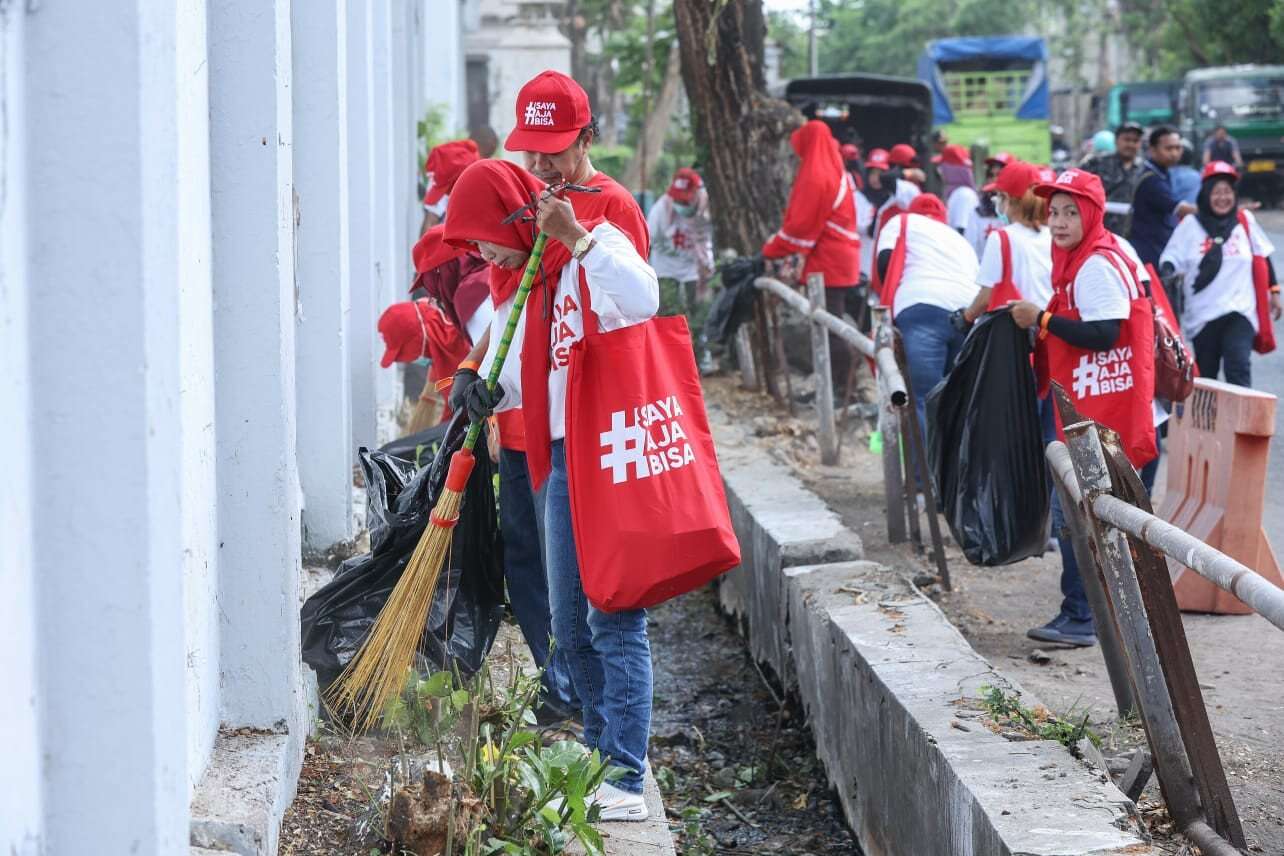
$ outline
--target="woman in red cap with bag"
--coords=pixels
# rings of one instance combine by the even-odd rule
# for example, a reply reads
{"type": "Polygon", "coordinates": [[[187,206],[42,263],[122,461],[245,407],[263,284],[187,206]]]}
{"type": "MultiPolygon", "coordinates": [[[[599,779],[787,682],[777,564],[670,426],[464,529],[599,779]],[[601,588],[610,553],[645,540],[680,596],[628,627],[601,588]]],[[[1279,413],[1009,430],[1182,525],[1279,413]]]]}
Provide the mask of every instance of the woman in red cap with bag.
{"type": "MultiPolygon", "coordinates": [[[[1020,328],[1037,328],[1036,365],[1042,390],[1050,381],[1059,384],[1080,413],[1118,432],[1129,461],[1139,470],[1157,456],[1154,417],[1154,314],[1136,263],[1104,226],[1105,193],[1099,177],[1079,169],[1068,169],[1051,182],[1037,184],[1035,193],[1049,200],[1049,226],[1052,238],[1052,299],[1046,308],[1026,299],[1012,304],[1010,312],[1020,328]]],[[[1063,564],[1061,583],[1063,601],[1058,615],[1047,624],[1027,632],[1035,640],[1080,646],[1096,644],[1093,617],[1068,537],[1059,537],[1063,564]]],[[[1060,536],[1065,520],[1058,499],[1053,497],[1053,531],[1060,536]]]]}
{"type": "Polygon", "coordinates": [[[1159,259],[1161,277],[1181,276],[1185,303],[1180,324],[1192,344],[1201,376],[1215,380],[1221,370],[1227,383],[1251,387],[1250,351],[1268,352],[1274,345],[1273,321],[1281,317],[1280,289],[1270,257],[1275,248],[1250,211],[1239,209],[1236,188],[1239,174],[1231,164],[1216,160],[1204,166],[1196,214],[1180,220],[1159,259]]]}
{"type": "Polygon", "coordinates": [[[676,171],[668,189],[652,206],[647,218],[651,244],[650,262],[661,280],[662,306],[666,303],[664,280],[671,280],[670,287],[676,286],[676,311],[692,314],[701,295],[697,294],[698,286],[708,278],[713,268],[711,224],[708,211],[708,199],[701,177],[694,169],[683,167],[676,171]]]}
{"type": "MultiPolygon", "coordinates": [[[[790,143],[800,162],[780,229],[763,245],[762,256],[772,261],[801,256],[803,262],[798,281],[802,284],[811,273],[820,273],[824,275],[826,310],[841,317],[845,311],[848,293],[858,284],[860,276],[860,237],[857,229],[856,188],[841,159],[838,146],[827,124],[819,120],[809,120],[792,133],[790,143]]],[[[846,382],[852,359],[852,348],[844,341],[830,332],[831,376],[837,390],[846,382]]]]}
{"type": "MultiPolygon", "coordinates": [[[[500,329],[506,324],[535,237],[528,223],[502,224],[502,219],[541,192],[535,225],[549,236],[540,269],[494,392],[479,379],[456,391],[472,419],[485,418],[495,411],[521,407],[532,486],[542,493],[546,563],[556,648],[566,654],[583,708],[585,741],[623,771],[622,777],[601,787],[592,800],[602,805],[602,820],[645,820],[648,814],[642,795],[652,700],[652,675],[645,609],[599,610],[587,602],[577,556],[577,534],[573,529],[564,445],[570,348],[584,336],[586,322],[606,332],[648,321],[658,309],[658,280],[627,233],[606,218],[579,218],[569,202],[547,194],[544,183],[512,163],[482,160],[463,173],[446,224],[446,240],[458,247],[475,247],[492,266],[491,290],[500,329]]],[[[497,348],[490,348],[479,370],[486,376],[497,348]]],[[[590,537],[611,537],[611,533],[588,533],[590,537]]]]}
{"type": "Polygon", "coordinates": [[[892,217],[907,210],[913,199],[921,193],[917,185],[896,176],[889,159],[889,154],[885,149],[875,148],[870,151],[865,162],[866,182],[856,195],[858,230],[861,236],[861,274],[864,279],[872,280],[874,276],[873,257],[879,229],[892,217]]]}
{"type": "Polygon", "coordinates": [[[420,234],[444,219],[450,193],[455,182],[466,167],[480,158],[477,145],[471,138],[440,144],[430,151],[425,163],[425,179],[427,186],[423,202],[425,212],[420,234]]]}

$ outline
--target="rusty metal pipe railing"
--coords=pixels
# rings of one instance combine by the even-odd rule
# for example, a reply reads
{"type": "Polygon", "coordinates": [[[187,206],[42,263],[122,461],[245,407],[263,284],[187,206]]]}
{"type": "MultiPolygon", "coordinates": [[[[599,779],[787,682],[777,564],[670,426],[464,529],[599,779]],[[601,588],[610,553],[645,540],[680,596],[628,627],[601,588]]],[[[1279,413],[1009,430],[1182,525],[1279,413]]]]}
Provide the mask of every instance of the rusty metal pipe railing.
{"type": "Polygon", "coordinates": [[[779,280],[766,276],[755,279],[755,287],[776,297],[805,318],[819,324],[854,347],[865,356],[874,360],[892,403],[896,408],[904,407],[908,400],[905,384],[891,348],[876,347],[875,342],[856,328],[822,308],[813,309],[807,297],[779,280]]]}
{"type": "Polygon", "coordinates": [[[1243,852],[1225,840],[1204,821],[1196,820],[1187,825],[1184,830],[1185,835],[1195,844],[1199,847],[1201,852],[1207,856],[1243,856],[1243,852]]]}

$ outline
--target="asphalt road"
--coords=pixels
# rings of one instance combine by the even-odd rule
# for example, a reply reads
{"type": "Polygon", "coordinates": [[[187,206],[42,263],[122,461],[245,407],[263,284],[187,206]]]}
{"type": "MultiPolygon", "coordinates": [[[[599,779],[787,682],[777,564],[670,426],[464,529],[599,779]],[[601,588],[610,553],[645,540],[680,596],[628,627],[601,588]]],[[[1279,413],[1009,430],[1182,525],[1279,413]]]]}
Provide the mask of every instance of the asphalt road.
{"type": "MultiPolygon", "coordinates": [[[[1270,466],[1266,491],[1266,508],[1262,519],[1277,556],[1284,557],[1284,433],[1280,427],[1284,422],[1284,410],[1276,409],[1276,433],[1271,443],[1270,466]]],[[[1284,349],[1278,349],[1271,354],[1264,356],[1254,354],[1252,366],[1253,383],[1255,387],[1284,399],[1284,349]]],[[[1273,261],[1278,272],[1284,270],[1284,210],[1259,212],[1258,217],[1276,248],[1273,261]]],[[[1284,324],[1276,322],[1277,339],[1284,334],[1284,324]]]]}

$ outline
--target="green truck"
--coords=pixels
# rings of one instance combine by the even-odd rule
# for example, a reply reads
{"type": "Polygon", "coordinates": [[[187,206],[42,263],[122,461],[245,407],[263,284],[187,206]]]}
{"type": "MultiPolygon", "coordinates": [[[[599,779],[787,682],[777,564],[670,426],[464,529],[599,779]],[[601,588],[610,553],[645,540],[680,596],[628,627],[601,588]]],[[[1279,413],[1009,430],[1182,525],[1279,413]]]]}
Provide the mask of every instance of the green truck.
{"type": "Polygon", "coordinates": [[[1146,127],[1176,122],[1178,95],[1180,81],[1166,80],[1117,84],[1110,89],[1107,98],[1105,125],[1111,131],[1126,121],[1135,122],[1146,127]]]}
{"type": "Polygon", "coordinates": [[[1179,95],[1180,126],[1184,136],[1194,143],[1197,159],[1202,159],[1203,144],[1218,125],[1224,125],[1238,144],[1244,162],[1242,188],[1244,194],[1272,206],[1284,199],[1284,65],[1238,65],[1196,69],[1186,73],[1179,95]]]}

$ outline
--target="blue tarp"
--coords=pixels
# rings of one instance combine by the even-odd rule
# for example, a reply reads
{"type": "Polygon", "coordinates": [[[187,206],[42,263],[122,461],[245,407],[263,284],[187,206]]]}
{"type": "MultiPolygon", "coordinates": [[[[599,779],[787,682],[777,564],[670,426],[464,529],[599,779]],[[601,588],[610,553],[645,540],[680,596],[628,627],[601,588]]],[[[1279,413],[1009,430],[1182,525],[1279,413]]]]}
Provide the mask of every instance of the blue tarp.
{"type": "Polygon", "coordinates": [[[1047,51],[1044,39],[1037,37],[1006,35],[951,38],[929,42],[918,63],[918,77],[932,88],[935,126],[953,122],[953,112],[946,93],[942,73],[957,64],[965,64],[976,69],[976,61],[994,60],[1000,67],[1027,64],[1031,67],[1030,81],[1021,99],[1016,116],[1023,119],[1049,119],[1049,89],[1046,73],[1047,51]]]}

